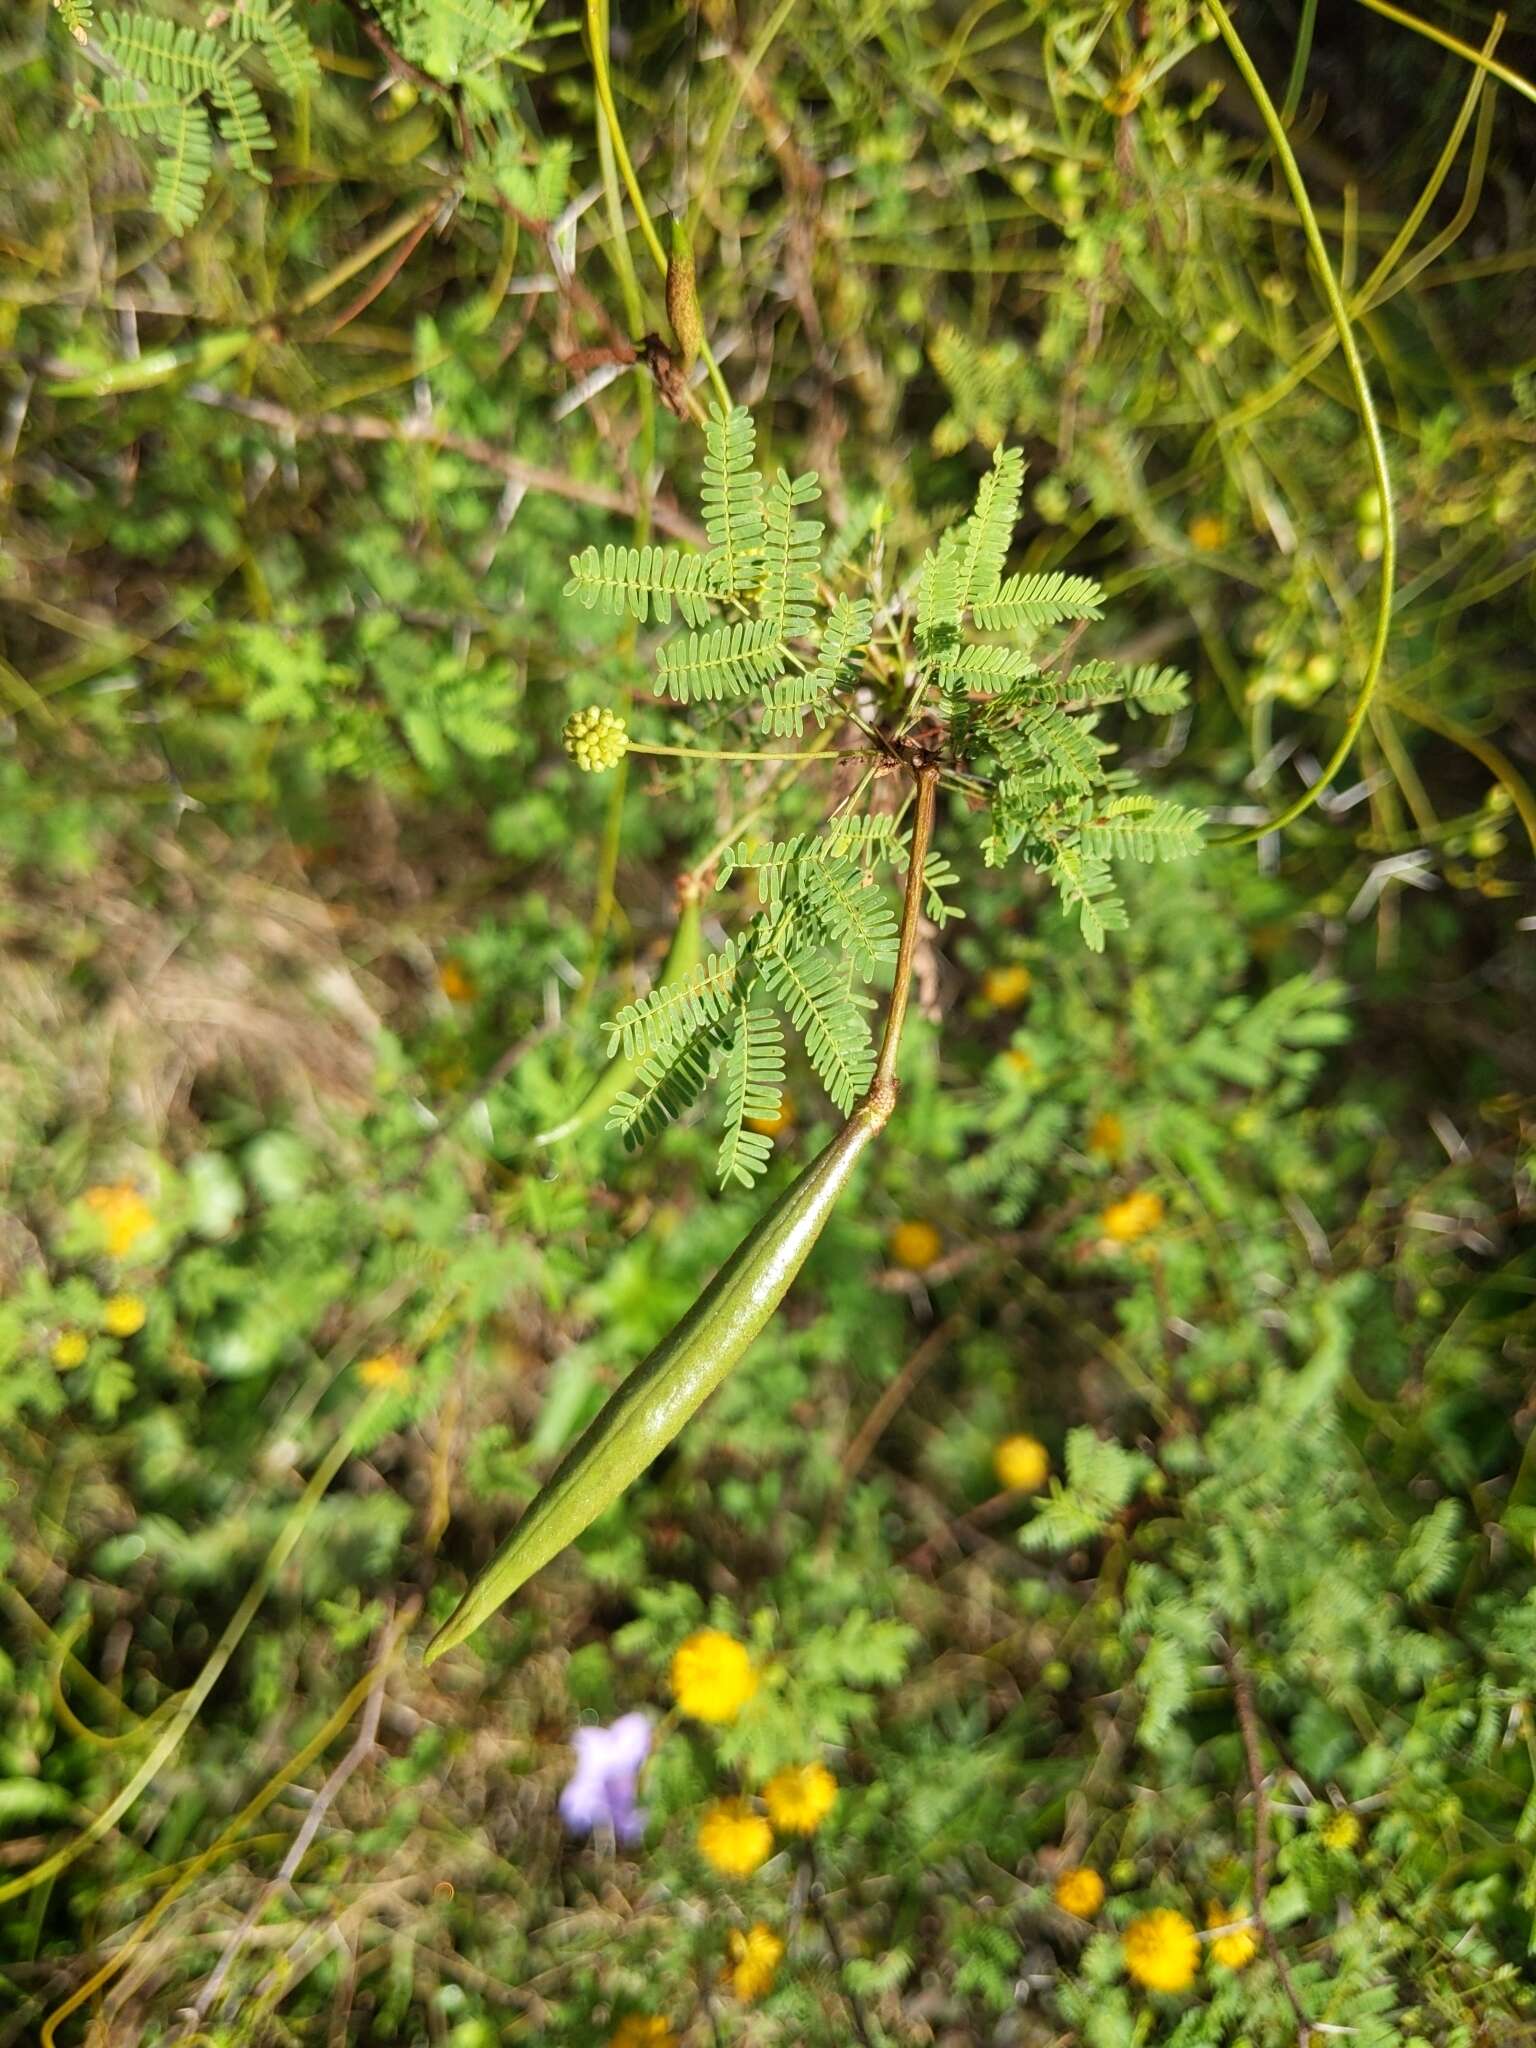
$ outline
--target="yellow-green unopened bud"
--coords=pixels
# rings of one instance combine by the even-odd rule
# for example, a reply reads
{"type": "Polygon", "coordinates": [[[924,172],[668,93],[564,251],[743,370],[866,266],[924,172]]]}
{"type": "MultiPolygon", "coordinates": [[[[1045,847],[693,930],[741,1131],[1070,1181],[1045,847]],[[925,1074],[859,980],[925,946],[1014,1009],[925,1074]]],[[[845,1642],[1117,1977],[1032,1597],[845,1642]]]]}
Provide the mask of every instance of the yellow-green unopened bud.
{"type": "Polygon", "coordinates": [[[563,744],[584,772],[601,773],[615,767],[627,751],[629,743],[625,722],[612,711],[595,705],[571,714],[564,728],[563,744]]]}
{"type": "Polygon", "coordinates": [[[686,228],[681,221],[674,220],[672,227],[672,247],[667,269],[665,295],[668,319],[678,346],[682,369],[689,370],[699,354],[705,336],[697,292],[694,258],[686,228]]]}

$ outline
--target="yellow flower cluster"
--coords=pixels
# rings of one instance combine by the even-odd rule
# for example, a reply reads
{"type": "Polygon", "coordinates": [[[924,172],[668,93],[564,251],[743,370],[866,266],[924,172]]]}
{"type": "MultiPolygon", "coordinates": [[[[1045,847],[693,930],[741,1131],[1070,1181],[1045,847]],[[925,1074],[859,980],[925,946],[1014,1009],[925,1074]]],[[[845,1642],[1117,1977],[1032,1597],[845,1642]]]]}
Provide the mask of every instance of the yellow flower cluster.
{"type": "Polygon", "coordinates": [[[1100,1219],[1100,1228],[1105,1236],[1118,1243],[1132,1243],[1154,1230],[1162,1223],[1165,1211],[1162,1198],[1153,1191],[1142,1189],[1134,1192],[1103,1210],[1100,1219]]]}
{"type": "Polygon", "coordinates": [[[115,1259],[126,1257],[138,1240],[154,1228],[156,1219],[153,1211],[142,1195],[130,1182],[109,1185],[96,1185],[86,1191],[84,1202],[99,1222],[106,1250],[115,1259]]]}
{"type": "Polygon", "coordinates": [[[942,1249],[942,1237],[932,1224],[921,1220],[910,1220],[899,1223],[891,1233],[889,1240],[890,1255],[894,1263],[911,1271],[920,1271],[932,1265],[942,1249]]]}
{"type": "Polygon", "coordinates": [[[996,1447],[993,1458],[994,1470],[1000,1485],[1010,1491],[1035,1492],[1045,1485],[1050,1471],[1050,1456],[1045,1446],[1028,1434],[1014,1434],[1000,1441],[996,1447]]]}
{"type": "Polygon", "coordinates": [[[1193,548],[1200,551],[1212,551],[1220,548],[1226,540],[1226,524],[1219,516],[1209,513],[1199,513],[1192,518],[1187,529],[1187,536],[1193,548]]]}
{"type": "Polygon", "coordinates": [[[399,1389],[409,1384],[409,1370],[396,1351],[389,1350],[362,1360],[357,1369],[359,1379],[363,1385],[371,1389],[399,1389]]]}
{"type": "Polygon", "coordinates": [[[778,1966],[785,1952],[784,1941],[765,1924],[758,1922],[745,1932],[733,1929],[727,1934],[727,1949],[730,1965],[727,1974],[733,1993],[744,2002],[752,2002],[764,1996],[772,1987],[778,1966]]]}
{"type": "Polygon", "coordinates": [[[583,772],[600,773],[615,767],[628,750],[629,742],[625,722],[611,710],[594,705],[573,713],[567,721],[563,733],[563,744],[583,772]]]}
{"type": "Polygon", "coordinates": [[[770,1778],[764,1788],[763,1797],[772,1826],[781,1834],[812,1835],[830,1812],[837,1798],[837,1785],[833,1774],[820,1762],[782,1768],[770,1778]]]}
{"type": "Polygon", "coordinates": [[[663,2018],[649,2015],[630,2015],[621,2021],[610,2037],[608,2048],[676,2048],[677,2037],[663,2018]]]}
{"type": "Polygon", "coordinates": [[[1358,1847],[1362,1837],[1361,1823],[1354,1813],[1344,1810],[1331,1815],[1322,1825],[1319,1831],[1322,1842],[1327,1849],[1341,1853],[1349,1853],[1358,1847]]]}
{"type": "Polygon", "coordinates": [[[72,1370],[84,1362],[89,1353],[89,1340],[82,1331],[68,1330],[58,1336],[51,1349],[51,1361],[59,1371],[72,1370]]]}
{"type": "Polygon", "coordinates": [[[146,1305],[138,1296],[122,1294],[110,1298],[104,1305],[101,1319],[103,1328],[108,1334],[122,1338],[132,1336],[143,1328],[147,1315],[146,1305]]]}
{"type": "Polygon", "coordinates": [[[714,1725],[734,1722],[744,1705],[758,1692],[759,1677],[745,1646],[720,1630],[706,1629],[691,1634],[677,1649],[671,1663],[671,1688],[682,1713],[714,1725]]]}
{"type": "MultiPolygon", "coordinates": [[[[1135,1917],[1124,1930],[1121,1949],[1129,1976],[1150,1990],[1173,1993],[1189,1989],[1199,1970],[1201,1941],[1194,1926],[1181,1912],[1158,1908],[1135,1917]]],[[[1240,1924],[1248,1917],[1244,1908],[1225,1909],[1213,1904],[1207,1912],[1207,1929],[1228,1929],[1210,1939],[1208,1956],[1212,1965],[1235,1972],[1246,1967],[1258,1953],[1259,1937],[1251,1926],[1240,1924]]],[[[1107,1897],[1104,1879],[1091,1868],[1075,1866],[1061,1870],[1051,1892],[1055,1904],[1063,1911],[1085,1920],[1096,1916],[1107,1897]]]]}
{"type": "Polygon", "coordinates": [[[1114,1111],[1106,1111],[1097,1116],[1090,1128],[1087,1139],[1087,1149],[1090,1155],[1111,1160],[1119,1159],[1124,1149],[1125,1134],[1122,1120],[1114,1111]]]}
{"type": "Polygon", "coordinates": [[[1199,1964],[1200,1943],[1195,1928],[1181,1913],[1167,1909],[1155,1909],[1132,1920],[1125,1930],[1121,1943],[1128,1973],[1146,1988],[1164,1993],[1186,1990],[1195,1979],[1199,1964]]]}
{"type": "Polygon", "coordinates": [[[1213,1904],[1208,1910],[1207,1928],[1229,1926],[1231,1931],[1217,1936],[1210,1941],[1208,1953],[1211,1962],[1223,1968],[1235,1971],[1245,1968],[1258,1954],[1258,1936],[1251,1927],[1230,1924],[1245,1917],[1242,1909],[1226,1910],[1213,1904]]]}
{"type": "Polygon", "coordinates": [[[838,1797],[835,1776],[821,1763],[781,1768],[766,1782],[762,1796],[768,1817],[757,1814],[744,1798],[717,1801],[707,1809],[696,1836],[700,1852],[716,1871],[728,1877],[749,1877],[772,1854],[774,1831],[782,1835],[812,1836],[831,1811],[838,1797]]]}
{"type": "Polygon", "coordinates": [[[1082,1919],[1092,1918],[1103,1905],[1106,1887],[1097,1871],[1084,1867],[1074,1867],[1061,1871],[1053,1888],[1053,1901],[1062,1910],[1082,1919]]]}
{"type": "Polygon", "coordinates": [[[1028,968],[1019,964],[989,968],[982,978],[981,991],[983,1001],[990,1007],[998,1009],[1016,1008],[1026,1000],[1032,988],[1032,976],[1028,968]]]}
{"type": "Polygon", "coordinates": [[[769,1820],[753,1812],[746,1799],[735,1798],[716,1802],[707,1809],[698,1829],[697,1840],[701,1854],[722,1876],[748,1877],[767,1860],[773,1849],[773,1835],[769,1820]]]}

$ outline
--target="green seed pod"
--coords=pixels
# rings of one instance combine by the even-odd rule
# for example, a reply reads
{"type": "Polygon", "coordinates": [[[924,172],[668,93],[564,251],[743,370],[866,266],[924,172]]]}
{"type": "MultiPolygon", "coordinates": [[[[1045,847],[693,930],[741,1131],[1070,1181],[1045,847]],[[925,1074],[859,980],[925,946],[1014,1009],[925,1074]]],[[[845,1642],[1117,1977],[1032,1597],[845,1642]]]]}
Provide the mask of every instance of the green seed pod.
{"type": "Polygon", "coordinates": [[[686,228],[681,220],[674,219],[672,225],[671,250],[666,273],[665,296],[668,319],[679,350],[681,366],[686,372],[698,357],[704,338],[704,329],[697,291],[694,257],[686,228]]]}
{"type": "MultiPolygon", "coordinates": [[[[619,1095],[632,1086],[638,1074],[641,1059],[618,1054],[600,1071],[576,1109],[557,1125],[536,1135],[533,1141],[538,1146],[551,1146],[571,1137],[604,1117],[619,1095]]],[[[701,890],[689,877],[680,885],[680,910],[672,942],[660,976],[662,986],[686,978],[703,956],[701,890]]]]}
{"type": "Polygon", "coordinates": [[[891,1101],[872,1098],[860,1106],[842,1129],[753,1228],[688,1313],[614,1394],[542,1489],[512,1534],[427,1647],[424,1662],[430,1663],[465,1640],[537,1571],[588,1528],[676,1436],[742,1357],[778,1307],[824,1227],[861,1156],[888,1118],[891,1101]]]}

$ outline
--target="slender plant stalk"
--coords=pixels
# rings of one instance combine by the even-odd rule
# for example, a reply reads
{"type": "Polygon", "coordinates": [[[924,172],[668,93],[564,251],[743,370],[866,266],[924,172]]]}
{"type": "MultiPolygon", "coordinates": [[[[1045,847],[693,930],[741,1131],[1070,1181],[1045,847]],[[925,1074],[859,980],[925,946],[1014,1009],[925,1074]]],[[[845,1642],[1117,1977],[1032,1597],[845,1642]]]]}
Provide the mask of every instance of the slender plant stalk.
{"type": "Polygon", "coordinates": [[[57,2048],[57,2028],[119,1973],[179,1897],[238,1840],[278,1794],[318,1757],[369,1697],[398,1656],[420,1609],[416,1600],[399,1616],[382,1656],[354,1686],[313,1736],[268,1779],[251,1801],[238,1812],[213,1844],[189,1863],[102,1966],[49,2016],[39,2038],[41,2048],[57,2048]]]}
{"type": "Polygon", "coordinates": [[[822,758],[863,757],[871,752],[870,748],[814,749],[788,752],[715,750],[632,742],[627,749],[629,753],[691,758],[703,760],[756,762],[761,761],[808,761],[822,758]]]}
{"type": "Polygon", "coordinates": [[[1279,114],[1221,0],[1205,1],[1259,111],[1294,201],[1318,278],[1339,336],[1364,429],[1380,504],[1383,540],[1375,628],[1357,698],[1338,743],[1315,781],[1282,811],[1261,825],[1230,837],[1228,844],[1252,844],[1294,821],[1319,800],[1336,779],[1367,720],[1382,673],[1389,638],[1396,567],[1396,523],[1389,468],[1377,413],[1353,328],[1305,183],[1279,114]]]}
{"type": "Polygon", "coordinates": [[[316,1507],[348,1457],[363,1425],[373,1418],[386,1396],[378,1393],[360,1405],[318,1467],[285,1520],[256,1577],[225,1628],[207,1662],[127,1783],[72,1841],[33,1868],[0,1886],[0,1904],[59,1875],[110,1831],[158,1775],[179,1746],[302,1535],[316,1507]]]}
{"type": "MultiPolygon", "coordinates": [[[[663,280],[668,271],[668,259],[647,208],[623,134],[611,82],[608,59],[608,40],[603,0],[586,0],[586,19],[595,86],[621,174],[634,207],[640,229],[663,280]]],[[[730,412],[730,395],[707,339],[701,340],[700,349],[721,409],[730,412]]]]}
{"type": "Polygon", "coordinates": [[[1358,4],[1436,43],[1486,72],[1536,104],[1536,85],[1522,74],[1494,60],[1486,53],[1385,0],[1358,0],[1358,4]]]}

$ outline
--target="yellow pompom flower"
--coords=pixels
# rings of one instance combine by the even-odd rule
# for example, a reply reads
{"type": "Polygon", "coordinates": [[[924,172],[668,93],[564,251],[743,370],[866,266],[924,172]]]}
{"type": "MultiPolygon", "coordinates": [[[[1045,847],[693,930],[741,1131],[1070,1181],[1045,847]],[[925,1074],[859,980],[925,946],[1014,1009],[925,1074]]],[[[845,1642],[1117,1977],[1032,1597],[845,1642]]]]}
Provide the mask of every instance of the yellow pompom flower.
{"type": "Polygon", "coordinates": [[[102,1313],[102,1327],[110,1335],[121,1338],[130,1337],[143,1328],[147,1314],[146,1305],[139,1297],[127,1294],[110,1297],[104,1305],[102,1313]]]}
{"type": "Polygon", "coordinates": [[[397,1389],[409,1384],[409,1372],[404,1362],[395,1351],[386,1351],[361,1361],[357,1369],[359,1379],[363,1385],[371,1389],[397,1389]]]}
{"type": "Polygon", "coordinates": [[[996,1445],[993,1458],[994,1471],[1001,1486],[1010,1491],[1034,1492],[1044,1486],[1050,1471],[1050,1456],[1045,1446],[1029,1435],[1020,1433],[1008,1436],[996,1445]]]}
{"type": "Polygon", "coordinates": [[[1103,1904],[1106,1893],[1104,1881],[1096,1871],[1085,1867],[1072,1867],[1061,1872],[1053,1888],[1053,1900],[1060,1909],[1077,1917],[1087,1919],[1093,1917],[1103,1904]]]}
{"type": "Polygon", "coordinates": [[[1028,968],[1020,964],[989,968],[982,977],[981,992],[984,1002],[994,1009],[1016,1008],[1026,1000],[1032,988],[1032,975],[1028,968]]]}
{"type": "Polygon", "coordinates": [[[708,1809],[697,1831],[697,1844],[702,1855],[722,1876],[748,1877],[767,1860],[773,1849],[772,1831],[767,1820],[752,1811],[744,1799],[718,1801],[708,1809]]]}
{"type": "Polygon", "coordinates": [[[472,1000],[476,992],[474,982],[463,966],[452,958],[442,963],[438,971],[438,982],[443,995],[454,1003],[466,1003],[472,1000]]]}
{"type": "Polygon", "coordinates": [[[1187,536],[1192,546],[1199,551],[1210,551],[1220,548],[1226,539],[1226,524],[1220,517],[1210,513],[1201,513],[1192,518],[1187,529],[1187,536]]]}
{"type": "Polygon", "coordinates": [[[690,1635],[674,1653],[670,1671],[671,1689],[682,1712],[698,1720],[716,1724],[731,1723],[759,1688],[759,1676],[744,1645],[722,1631],[707,1628],[690,1635]]]}
{"type": "Polygon", "coordinates": [[[141,1237],[154,1228],[156,1218],[147,1201],[130,1182],[111,1185],[96,1185],[87,1190],[84,1198],[86,1205],[100,1221],[106,1250],[112,1258],[124,1258],[141,1237]]]}
{"type": "Polygon", "coordinates": [[[1319,1832],[1325,1848],[1340,1853],[1349,1853],[1358,1847],[1362,1837],[1362,1826],[1356,1815],[1346,1810],[1331,1815],[1323,1824],[1319,1832]]]}
{"type": "Polygon", "coordinates": [[[931,1265],[938,1257],[942,1248],[942,1238],[932,1224],[918,1219],[899,1223],[890,1234],[888,1249],[894,1263],[911,1271],[920,1271],[931,1265]]]}
{"type": "Polygon", "coordinates": [[[1123,1933],[1122,1944],[1126,1967],[1131,1976],[1151,1991],[1176,1992],[1189,1988],[1198,1969],[1200,1943],[1194,1926],[1180,1913],[1166,1909],[1157,1909],[1134,1918],[1123,1933]]]}
{"type": "Polygon", "coordinates": [[[835,1804],[838,1788],[833,1774],[820,1762],[780,1769],[767,1781],[762,1794],[773,1826],[781,1834],[809,1835],[815,1832],[835,1804]]]}
{"type": "Polygon", "coordinates": [[[50,1354],[53,1365],[60,1371],[72,1370],[84,1362],[89,1353],[89,1341],[83,1332],[71,1330],[61,1333],[52,1345],[50,1354]]]}
{"type": "MultiPolygon", "coordinates": [[[[1243,1969],[1256,1957],[1259,1945],[1256,1932],[1251,1927],[1236,1927],[1210,1941],[1208,1951],[1209,1960],[1217,1966],[1234,1971],[1243,1969]]],[[[1214,1904],[1208,1909],[1207,1926],[1213,1928],[1226,1925],[1233,1919],[1243,1917],[1241,1912],[1229,1912],[1214,1904]]]]}
{"type": "Polygon", "coordinates": [[[609,2038],[608,2048],[676,2048],[676,2036],[666,2021],[660,2017],[647,2015],[630,2015],[622,2020],[609,2038]]]}
{"type": "Polygon", "coordinates": [[[583,772],[602,773],[616,766],[628,750],[629,742],[625,721],[610,710],[594,705],[573,713],[567,721],[563,733],[563,745],[583,772]]]}
{"type": "Polygon", "coordinates": [[[1162,1223],[1165,1211],[1162,1198],[1153,1191],[1142,1189],[1134,1192],[1103,1210],[1100,1219],[1100,1227],[1105,1236],[1118,1243],[1131,1243],[1154,1230],[1162,1223]]]}
{"type": "Polygon", "coordinates": [[[756,1923],[744,1933],[734,1929],[727,1935],[727,1951],[730,1962],[728,1976],[731,1987],[736,1996],[745,2002],[752,2002],[764,1996],[772,1987],[778,1966],[785,1952],[784,1941],[763,1923],[756,1923]]]}
{"type": "Polygon", "coordinates": [[[1115,1112],[1104,1112],[1095,1118],[1087,1137],[1087,1149],[1090,1155],[1114,1160],[1120,1157],[1124,1148],[1124,1127],[1121,1119],[1115,1112]]]}

